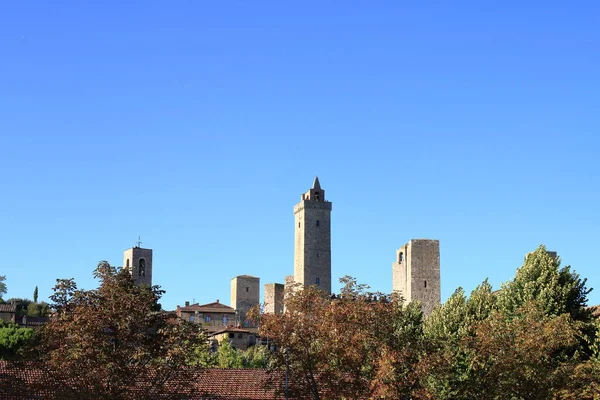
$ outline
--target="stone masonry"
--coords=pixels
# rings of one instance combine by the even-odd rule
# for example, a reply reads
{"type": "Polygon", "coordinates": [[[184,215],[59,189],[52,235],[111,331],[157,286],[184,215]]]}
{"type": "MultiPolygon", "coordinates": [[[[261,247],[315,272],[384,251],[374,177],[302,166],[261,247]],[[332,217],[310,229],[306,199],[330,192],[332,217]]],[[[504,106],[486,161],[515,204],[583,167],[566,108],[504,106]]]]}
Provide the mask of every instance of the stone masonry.
{"type": "Polygon", "coordinates": [[[246,319],[246,314],[251,308],[260,304],[260,278],[248,275],[243,275],[232,278],[231,283],[231,306],[236,310],[241,325],[245,327],[253,326],[246,319]]]}
{"type": "Polygon", "coordinates": [[[312,188],[301,196],[301,201],[294,207],[295,225],[294,277],[294,281],[305,286],[316,285],[327,293],[331,293],[331,221],[330,216],[333,204],[325,199],[325,191],[321,188],[318,176],[314,181],[312,188]]]}
{"type": "Polygon", "coordinates": [[[272,314],[282,314],[284,309],[284,291],[285,285],[278,283],[270,283],[264,285],[264,312],[272,314]]]}
{"type": "Polygon", "coordinates": [[[422,309],[425,315],[429,315],[435,306],[439,305],[441,301],[440,262],[439,241],[427,239],[411,239],[408,243],[396,251],[396,260],[392,266],[393,291],[399,291],[407,302],[414,301],[420,301],[422,305],[422,309]]]}
{"type": "Polygon", "coordinates": [[[137,247],[130,248],[124,251],[124,257],[123,266],[131,272],[134,282],[138,285],[145,285],[152,286],[152,249],[147,249],[135,246],[137,247]]]}

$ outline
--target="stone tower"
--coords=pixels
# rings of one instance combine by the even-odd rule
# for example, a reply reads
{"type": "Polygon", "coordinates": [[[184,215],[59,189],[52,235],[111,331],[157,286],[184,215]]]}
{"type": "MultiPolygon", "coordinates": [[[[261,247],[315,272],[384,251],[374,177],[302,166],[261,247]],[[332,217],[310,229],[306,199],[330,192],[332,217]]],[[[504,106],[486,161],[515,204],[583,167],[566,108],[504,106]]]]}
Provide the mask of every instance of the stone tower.
{"type": "Polygon", "coordinates": [[[264,312],[271,314],[282,314],[284,310],[284,291],[285,287],[284,284],[276,283],[264,284],[264,312]]]}
{"type": "Polygon", "coordinates": [[[248,327],[254,325],[246,321],[246,315],[249,310],[260,303],[260,288],[260,278],[248,275],[240,275],[231,279],[231,306],[235,309],[239,319],[239,323],[244,327],[248,327]]]}
{"type": "Polygon", "coordinates": [[[124,257],[123,266],[131,272],[134,282],[138,285],[145,285],[152,286],[152,249],[147,249],[136,246],[136,247],[131,248],[124,251],[124,257]]]}
{"type": "Polygon", "coordinates": [[[429,315],[435,306],[441,303],[440,262],[439,241],[426,239],[412,239],[397,251],[396,258],[392,268],[393,274],[393,290],[400,292],[407,302],[414,301],[420,301],[422,305],[422,309],[425,315],[429,315]]]}
{"type": "Polygon", "coordinates": [[[327,293],[331,293],[331,231],[330,216],[333,203],[326,201],[325,192],[321,187],[317,176],[311,189],[301,195],[301,201],[294,207],[295,225],[294,281],[305,286],[316,285],[327,293]]]}

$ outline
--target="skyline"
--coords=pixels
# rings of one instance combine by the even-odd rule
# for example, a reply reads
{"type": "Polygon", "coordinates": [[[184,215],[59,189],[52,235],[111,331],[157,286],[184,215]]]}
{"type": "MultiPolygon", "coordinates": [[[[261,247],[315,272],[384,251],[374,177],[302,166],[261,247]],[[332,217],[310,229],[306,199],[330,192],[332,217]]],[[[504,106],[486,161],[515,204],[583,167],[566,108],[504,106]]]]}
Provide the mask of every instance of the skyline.
{"type": "Polygon", "coordinates": [[[347,274],[379,291],[390,292],[394,252],[412,238],[440,239],[442,302],[460,285],[468,292],[488,277],[494,288],[511,279],[527,254],[543,243],[588,281],[590,305],[600,304],[600,271],[595,254],[600,233],[600,165],[598,158],[600,123],[600,52],[599,4],[589,1],[572,5],[541,2],[489,4],[468,1],[429,5],[382,2],[378,5],[311,2],[301,4],[218,4],[141,2],[92,4],[69,1],[59,4],[29,2],[0,4],[1,85],[0,111],[0,275],[6,275],[6,297],[30,297],[38,285],[40,300],[46,300],[57,278],[75,278],[80,288],[95,288],[92,272],[100,259],[121,266],[123,254],[141,235],[142,247],[153,248],[153,281],[167,291],[162,304],[169,310],[186,301],[228,303],[231,277],[247,274],[261,277],[261,285],[278,281],[293,273],[293,207],[317,174],[332,203],[332,280],[347,274]]]}

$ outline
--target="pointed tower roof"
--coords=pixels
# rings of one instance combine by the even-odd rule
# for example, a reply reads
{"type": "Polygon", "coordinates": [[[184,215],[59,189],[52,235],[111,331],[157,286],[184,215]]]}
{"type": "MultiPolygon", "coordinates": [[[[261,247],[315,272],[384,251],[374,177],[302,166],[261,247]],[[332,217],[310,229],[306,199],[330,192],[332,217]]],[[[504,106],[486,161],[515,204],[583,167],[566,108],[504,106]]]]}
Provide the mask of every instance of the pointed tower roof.
{"type": "Polygon", "coordinates": [[[321,189],[321,188],[318,176],[316,176],[314,181],[313,184],[312,189],[321,189]]]}

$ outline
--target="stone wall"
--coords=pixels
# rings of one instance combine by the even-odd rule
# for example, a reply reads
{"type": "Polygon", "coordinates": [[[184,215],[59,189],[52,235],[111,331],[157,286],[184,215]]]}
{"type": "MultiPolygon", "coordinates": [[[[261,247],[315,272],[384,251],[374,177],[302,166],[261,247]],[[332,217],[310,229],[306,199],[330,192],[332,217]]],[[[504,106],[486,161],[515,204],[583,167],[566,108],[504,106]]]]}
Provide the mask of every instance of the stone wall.
{"type": "Polygon", "coordinates": [[[264,312],[272,314],[279,314],[283,313],[284,309],[284,291],[285,287],[284,284],[276,283],[272,283],[264,285],[264,312]]]}

